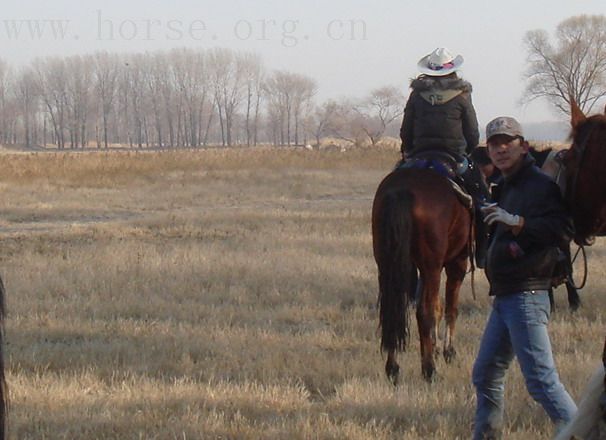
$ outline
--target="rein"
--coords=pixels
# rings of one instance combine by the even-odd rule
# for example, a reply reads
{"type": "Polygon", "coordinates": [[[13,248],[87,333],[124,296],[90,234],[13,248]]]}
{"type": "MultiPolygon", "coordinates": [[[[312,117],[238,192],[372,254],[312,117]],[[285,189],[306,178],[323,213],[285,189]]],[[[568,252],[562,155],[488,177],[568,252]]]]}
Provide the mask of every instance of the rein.
{"type": "Polygon", "coordinates": [[[573,265],[577,258],[580,252],[583,260],[583,277],[581,283],[577,286],[574,281],[572,273],[572,269],[570,274],[567,275],[567,280],[576,290],[580,290],[584,288],[587,280],[588,272],[587,258],[585,249],[583,245],[579,245],[579,246],[574,256],[571,260],[571,266],[573,265]]]}
{"type": "Polygon", "coordinates": [[[476,270],[474,259],[476,245],[474,237],[474,233],[475,225],[474,227],[475,219],[475,214],[473,209],[474,208],[470,209],[471,217],[469,233],[468,240],[468,246],[470,267],[466,274],[470,274],[471,278],[471,286],[472,296],[474,300],[477,300],[475,285],[475,268],[476,270]]]}
{"type": "MultiPolygon", "coordinates": [[[[565,179],[562,179],[562,171],[566,168],[562,160],[558,160],[558,169],[555,178],[558,183],[563,181],[564,189],[564,197],[570,204],[572,210],[573,198],[576,192],[578,179],[582,165],[586,155],[587,147],[588,142],[593,130],[588,130],[579,144],[573,143],[580,156],[578,160],[576,168],[572,176],[571,187],[567,188],[565,179]]],[[[586,284],[588,273],[587,257],[584,245],[579,245],[579,246],[574,256],[571,260],[571,266],[572,266],[581,252],[583,263],[583,277],[580,285],[576,285],[573,278],[572,271],[567,276],[567,280],[571,286],[580,291],[586,284]]]]}
{"type": "MultiPolygon", "coordinates": [[[[583,263],[583,275],[581,283],[577,285],[573,278],[572,270],[566,277],[568,283],[577,290],[581,290],[586,284],[588,273],[588,268],[586,252],[584,246],[585,245],[579,245],[570,263],[572,268],[580,252],[583,263]]],[[[558,166],[554,178],[562,193],[566,193],[566,184],[563,173],[566,167],[560,157],[556,157],[555,160],[558,166]]],[[[581,159],[583,158],[588,137],[587,136],[581,149],[582,153],[581,159]]],[[[574,176],[575,178],[574,182],[576,183],[576,178],[578,175],[578,169],[574,176]]]]}

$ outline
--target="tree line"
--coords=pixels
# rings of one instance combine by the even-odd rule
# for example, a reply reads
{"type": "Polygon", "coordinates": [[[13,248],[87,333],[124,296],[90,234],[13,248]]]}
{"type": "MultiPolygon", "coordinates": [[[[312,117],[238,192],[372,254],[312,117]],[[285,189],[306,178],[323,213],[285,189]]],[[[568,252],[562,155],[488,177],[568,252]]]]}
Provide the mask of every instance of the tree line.
{"type": "MultiPolygon", "coordinates": [[[[322,138],[331,137],[358,145],[379,143],[386,134],[397,137],[397,125],[403,113],[405,98],[402,90],[392,86],[379,87],[362,98],[316,101],[317,83],[313,78],[296,72],[268,69],[257,54],[220,48],[208,49],[177,48],[172,50],[130,54],[97,53],[86,55],[40,58],[17,70],[0,59],[0,143],[33,146],[55,146],[60,149],[89,147],[106,148],[116,144],[139,148],[164,148],[269,144],[278,145],[320,144],[322,138]]],[[[566,19],[556,27],[554,43],[544,29],[526,32],[524,42],[528,56],[525,74],[526,88],[521,100],[547,99],[556,111],[567,114],[573,98],[586,113],[606,97],[606,17],[581,15],[566,19]]]]}
{"type": "Polygon", "coordinates": [[[314,79],[300,73],[268,69],[257,54],[220,48],[208,49],[177,48],[172,50],[130,54],[100,52],[88,55],[40,58],[17,70],[0,59],[0,143],[33,146],[55,146],[59,149],[73,149],[89,147],[108,148],[116,144],[139,148],[164,148],[269,144],[288,145],[319,144],[323,137],[333,137],[359,144],[379,142],[403,112],[404,94],[396,88],[388,86],[376,89],[363,98],[332,100],[316,103],[317,84],[314,79]]]}

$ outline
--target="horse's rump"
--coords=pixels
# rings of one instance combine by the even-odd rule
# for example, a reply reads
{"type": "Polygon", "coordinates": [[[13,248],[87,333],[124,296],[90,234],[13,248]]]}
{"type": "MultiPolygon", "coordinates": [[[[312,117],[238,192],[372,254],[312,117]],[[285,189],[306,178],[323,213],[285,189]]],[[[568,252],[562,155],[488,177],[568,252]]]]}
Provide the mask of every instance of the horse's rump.
{"type": "MultiPolygon", "coordinates": [[[[448,178],[432,170],[412,168],[395,169],[382,181],[375,196],[373,207],[373,235],[381,237],[380,224],[386,228],[387,217],[382,211],[389,205],[384,202],[389,198],[391,203],[395,202],[395,197],[403,198],[405,193],[410,196],[410,213],[414,231],[414,236],[410,244],[414,262],[418,264],[419,260],[429,258],[437,255],[439,260],[448,260],[452,255],[452,250],[461,248],[459,240],[454,243],[450,239],[453,233],[460,236],[460,225],[465,224],[463,237],[466,243],[470,236],[470,222],[471,214],[466,206],[461,201],[448,178]]],[[[375,248],[375,260],[379,256],[375,248]]]]}

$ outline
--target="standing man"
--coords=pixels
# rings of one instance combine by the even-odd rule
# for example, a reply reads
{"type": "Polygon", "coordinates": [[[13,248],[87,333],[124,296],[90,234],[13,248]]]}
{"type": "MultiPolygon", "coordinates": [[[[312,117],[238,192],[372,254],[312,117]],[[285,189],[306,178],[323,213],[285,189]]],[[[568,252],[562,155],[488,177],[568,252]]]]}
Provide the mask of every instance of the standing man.
{"type": "Polygon", "coordinates": [[[495,297],[473,369],[473,382],[476,389],[477,401],[473,440],[500,439],[504,414],[504,380],[506,371],[515,356],[518,360],[529,393],[545,410],[557,427],[571,420],[576,411],[576,405],[560,381],[554,362],[547,327],[550,311],[548,292],[558,253],[558,247],[570,240],[572,232],[572,224],[556,184],[534,165],[534,160],[528,153],[528,144],[524,139],[520,124],[514,118],[498,117],[486,126],[487,147],[490,159],[503,175],[503,180],[495,189],[493,196],[494,203],[485,205],[482,209],[484,220],[491,229],[487,259],[486,274],[490,284],[489,294],[495,297]]]}

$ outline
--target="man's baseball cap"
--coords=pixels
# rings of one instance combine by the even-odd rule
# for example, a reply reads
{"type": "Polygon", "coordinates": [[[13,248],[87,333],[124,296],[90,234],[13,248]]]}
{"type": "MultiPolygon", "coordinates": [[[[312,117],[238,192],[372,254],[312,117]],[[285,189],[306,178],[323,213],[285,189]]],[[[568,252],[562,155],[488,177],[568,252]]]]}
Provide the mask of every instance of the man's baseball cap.
{"type": "Polygon", "coordinates": [[[497,117],[488,123],[486,127],[486,138],[487,140],[496,135],[507,135],[513,137],[523,137],[523,133],[522,128],[518,121],[511,117],[497,117]]]}

